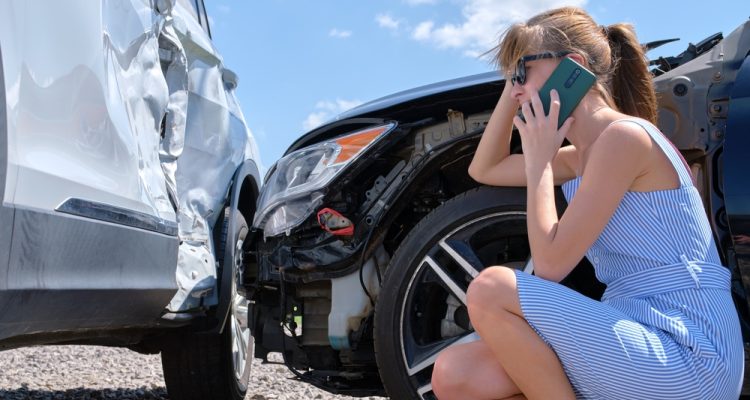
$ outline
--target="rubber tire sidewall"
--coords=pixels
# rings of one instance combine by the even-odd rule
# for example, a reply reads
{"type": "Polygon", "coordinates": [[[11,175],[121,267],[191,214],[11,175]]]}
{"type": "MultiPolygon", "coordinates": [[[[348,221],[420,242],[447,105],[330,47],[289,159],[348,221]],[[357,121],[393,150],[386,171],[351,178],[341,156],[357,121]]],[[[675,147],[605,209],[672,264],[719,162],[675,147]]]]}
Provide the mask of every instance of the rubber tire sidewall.
{"type": "MultiPolygon", "coordinates": [[[[249,384],[249,380],[243,384],[245,385],[244,391],[240,386],[240,382],[236,379],[235,374],[232,355],[232,347],[233,345],[231,328],[232,312],[230,305],[229,314],[226,319],[222,334],[222,361],[224,364],[226,379],[228,386],[229,398],[239,400],[244,399],[249,384]]],[[[227,243],[234,246],[240,238],[245,243],[249,229],[248,225],[242,214],[237,210],[233,214],[235,221],[235,231],[232,235],[228,235],[224,230],[228,230],[229,222],[229,218],[225,218],[224,225],[222,229],[222,239],[219,246],[217,254],[225,254],[226,247],[227,243]]],[[[253,354],[248,351],[245,368],[251,368],[253,354]]],[[[232,271],[231,279],[235,279],[236,276],[235,271],[232,271]]],[[[231,267],[233,266],[222,265],[222,268],[231,267]]],[[[225,209],[225,215],[231,210],[225,209]]],[[[230,298],[230,303],[235,299],[230,298]]],[[[249,340],[253,340],[251,336],[249,340]]]]}
{"type": "MultiPolygon", "coordinates": [[[[181,400],[201,400],[205,399],[238,400],[244,399],[246,394],[235,377],[232,355],[231,314],[227,316],[222,334],[215,334],[199,332],[185,332],[171,339],[169,345],[162,350],[162,363],[165,380],[170,399],[181,400]]],[[[220,234],[215,236],[216,254],[223,256],[227,243],[234,246],[239,238],[245,239],[249,229],[245,220],[239,211],[234,211],[236,231],[228,236],[229,209],[225,209],[222,218],[222,226],[220,234]]],[[[253,354],[248,351],[246,368],[251,368],[253,354]]],[[[223,269],[223,257],[220,261],[223,269]]]]}

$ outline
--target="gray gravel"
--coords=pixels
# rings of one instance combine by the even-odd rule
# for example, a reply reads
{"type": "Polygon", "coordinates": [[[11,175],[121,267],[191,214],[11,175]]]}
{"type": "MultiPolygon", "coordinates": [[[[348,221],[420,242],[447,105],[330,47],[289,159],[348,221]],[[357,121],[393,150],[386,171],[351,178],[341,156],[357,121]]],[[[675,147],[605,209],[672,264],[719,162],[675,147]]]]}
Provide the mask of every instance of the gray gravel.
{"type": "MultiPolygon", "coordinates": [[[[144,400],[159,399],[168,399],[164,383],[159,355],[143,355],[124,349],[93,346],[46,346],[25,348],[0,352],[0,399],[53,399],[57,400],[132,399],[144,400]]],[[[286,400],[309,399],[333,400],[356,399],[352,397],[331,395],[312,386],[291,380],[292,375],[283,365],[267,364],[263,365],[256,359],[253,363],[252,377],[246,400],[262,400],[271,399],[286,400]]],[[[384,399],[380,397],[365,398],[372,400],[384,399]]]]}

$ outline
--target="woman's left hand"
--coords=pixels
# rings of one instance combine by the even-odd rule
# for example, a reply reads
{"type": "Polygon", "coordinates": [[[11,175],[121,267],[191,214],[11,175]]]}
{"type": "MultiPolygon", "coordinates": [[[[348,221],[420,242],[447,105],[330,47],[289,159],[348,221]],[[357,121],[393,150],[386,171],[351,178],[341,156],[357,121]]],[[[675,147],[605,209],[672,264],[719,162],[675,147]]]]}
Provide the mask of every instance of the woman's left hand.
{"type": "Polygon", "coordinates": [[[530,102],[525,102],[521,108],[525,123],[519,116],[515,116],[513,122],[520,133],[527,174],[541,171],[552,163],[573,121],[572,117],[568,118],[558,131],[557,125],[560,107],[559,93],[553,89],[550,93],[551,101],[549,115],[545,115],[541,99],[536,91],[531,91],[532,98],[530,102]]]}

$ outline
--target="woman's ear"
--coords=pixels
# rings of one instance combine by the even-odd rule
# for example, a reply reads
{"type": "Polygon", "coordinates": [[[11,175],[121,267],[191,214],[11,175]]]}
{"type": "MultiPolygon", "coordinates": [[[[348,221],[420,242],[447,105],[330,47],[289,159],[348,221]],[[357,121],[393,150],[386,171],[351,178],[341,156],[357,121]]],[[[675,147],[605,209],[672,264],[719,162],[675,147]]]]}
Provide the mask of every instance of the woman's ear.
{"type": "Polygon", "coordinates": [[[578,63],[582,65],[586,65],[586,61],[584,57],[581,55],[577,53],[572,53],[566,56],[566,57],[570,58],[578,63]]]}

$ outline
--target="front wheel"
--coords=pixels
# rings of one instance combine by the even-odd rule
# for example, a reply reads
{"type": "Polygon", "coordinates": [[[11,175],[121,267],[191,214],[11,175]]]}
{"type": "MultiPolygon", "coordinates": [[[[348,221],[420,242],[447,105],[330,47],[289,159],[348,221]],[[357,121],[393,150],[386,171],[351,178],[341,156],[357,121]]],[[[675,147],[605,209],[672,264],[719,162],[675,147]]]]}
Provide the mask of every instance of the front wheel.
{"type": "Polygon", "coordinates": [[[221,265],[233,269],[231,287],[231,301],[229,313],[221,334],[201,333],[187,333],[175,338],[162,352],[162,362],[165,380],[170,399],[183,400],[215,399],[220,400],[240,400],[244,399],[249,381],[254,344],[248,324],[248,301],[237,289],[238,272],[242,265],[243,246],[248,232],[247,222],[239,212],[234,212],[236,232],[228,232],[230,210],[225,210],[221,236],[217,241],[217,254],[222,255],[227,245],[235,245],[235,253],[232,265],[221,265]]]}
{"type": "MultiPolygon", "coordinates": [[[[453,198],[429,214],[413,229],[395,253],[389,264],[375,310],[375,325],[374,338],[378,366],[386,391],[392,399],[435,399],[431,385],[433,365],[439,353],[446,348],[478,339],[469,321],[466,305],[466,291],[470,282],[485,266],[502,265],[532,273],[526,223],[525,189],[480,187],[453,198]]],[[[588,270],[578,271],[566,279],[569,286],[579,286],[582,281],[593,298],[602,288],[590,286],[594,280],[588,263],[588,270]]],[[[558,209],[565,208],[564,200],[558,196],[558,209]]]]}

